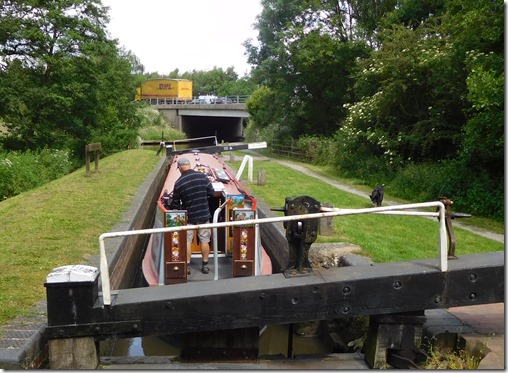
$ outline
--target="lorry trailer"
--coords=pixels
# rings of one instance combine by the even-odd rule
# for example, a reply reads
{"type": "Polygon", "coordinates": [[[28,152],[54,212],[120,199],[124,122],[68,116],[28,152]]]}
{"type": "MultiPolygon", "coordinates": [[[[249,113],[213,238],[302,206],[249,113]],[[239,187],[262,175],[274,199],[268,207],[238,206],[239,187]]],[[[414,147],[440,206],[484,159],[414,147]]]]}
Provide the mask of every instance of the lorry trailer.
{"type": "Polygon", "coordinates": [[[141,82],[141,87],[137,88],[136,100],[147,100],[152,104],[175,103],[190,102],[192,99],[192,81],[187,79],[149,79],[141,82]]]}

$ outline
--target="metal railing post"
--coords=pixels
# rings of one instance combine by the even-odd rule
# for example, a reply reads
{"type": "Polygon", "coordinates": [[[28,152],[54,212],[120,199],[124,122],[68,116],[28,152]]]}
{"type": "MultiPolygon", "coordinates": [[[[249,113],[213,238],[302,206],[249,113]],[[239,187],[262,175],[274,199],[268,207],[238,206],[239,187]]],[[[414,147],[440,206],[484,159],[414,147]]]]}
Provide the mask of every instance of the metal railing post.
{"type": "MultiPolygon", "coordinates": [[[[218,235],[217,228],[213,228],[213,237],[214,241],[213,245],[214,253],[214,280],[218,280],[218,235]]],[[[214,211],[213,223],[218,223],[218,217],[220,212],[229,201],[231,199],[228,199],[214,211]]]]}
{"type": "Polygon", "coordinates": [[[236,176],[237,179],[240,180],[245,167],[245,165],[248,161],[248,178],[249,182],[252,182],[253,176],[253,160],[252,156],[248,155],[245,155],[243,159],[240,167],[236,176]]]}

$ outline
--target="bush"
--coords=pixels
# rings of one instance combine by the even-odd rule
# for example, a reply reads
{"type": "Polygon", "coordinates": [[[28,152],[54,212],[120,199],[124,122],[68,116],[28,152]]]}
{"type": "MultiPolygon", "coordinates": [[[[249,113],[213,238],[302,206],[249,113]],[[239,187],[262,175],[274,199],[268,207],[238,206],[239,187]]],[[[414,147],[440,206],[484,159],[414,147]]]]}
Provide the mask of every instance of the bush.
{"type": "Polygon", "coordinates": [[[464,182],[465,187],[456,191],[457,196],[456,207],[476,215],[490,217],[502,222],[504,218],[504,184],[503,180],[494,180],[484,171],[477,175],[464,174],[467,178],[464,182]]]}
{"type": "Polygon", "coordinates": [[[497,180],[485,170],[480,170],[470,166],[461,159],[451,159],[438,162],[395,164],[391,163],[386,157],[368,155],[364,152],[352,150],[345,142],[343,136],[338,134],[333,137],[305,136],[288,143],[295,146],[304,153],[311,163],[323,166],[329,166],[336,170],[336,174],[342,177],[358,179],[365,184],[373,186],[383,183],[387,186],[385,190],[392,196],[414,202],[434,201],[441,197],[449,197],[454,203],[453,210],[494,219],[500,221],[504,220],[504,180],[497,180]]]}
{"type": "Polygon", "coordinates": [[[390,191],[401,198],[411,200],[415,202],[422,202],[436,199],[441,196],[446,196],[452,198],[454,188],[451,184],[450,168],[447,163],[438,164],[422,163],[420,164],[410,163],[399,170],[390,182],[390,191]]]}
{"type": "Polygon", "coordinates": [[[375,158],[352,161],[349,165],[339,165],[343,171],[343,176],[359,178],[367,184],[374,185],[383,181],[386,185],[386,189],[392,196],[415,202],[433,201],[444,196],[450,198],[454,203],[453,210],[494,219],[500,221],[504,220],[504,182],[491,179],[487,172],[476,172],[468,168],[458,160],[448,160],[437,163],[411,163],[399,168],[396,172],[392,172],[388,168],[384,170],[379,168],[375,158]]]}
{"type": "Polygon", "coordinates": [[[103,133],[97,136],[93,139],[92,143],[101,143],[101,157],[107,156],[123,151],[127,150],[131,148],[137,148],[139,144],[137,137],[138,135],[136,131],[129,129],[120,129],[107,133],[103,133]]]}
{"type": "Polygon", "coordinates": [[[68,151],[55,149],[49,149],[45,148],[36,154],[37,162],[39,166],[39,170],[44,173],[43,179],[49,181],[59,178],[67,174],[72,171],[72,163],[70,155],[68,151]]]}
{"type": "Polygon", "coordinates": [[[0,152],[0,200],[3,200],[39,186],[65,175],[72,171],[72,163],[68,152],[62,150],[44,149],[38,152],[27,151],[25,152],[0,152]]]}
{"type": "Polygon", "coordinates": [[[336,167],[340,172],[340,176],[362,180],[364,184],[369,185],[390,184],[394,174],[392,167],[388,163],[387,161],[382,158],[373,156],[367,156],[359,157],[353,153],[341,154],[338,160],[336,167]]]}
{"type": "Polygon", "coordinates": [[[332,166],[334,164],[333,160],[334,160],[333,154],[334,146],[333,140],[327,137],[319,136],[304,136],[297,139],[296,145],[299,150],[303,151],[306,156],[306,159],[309,159],[311,163],[315,164],[332,166]]]}
{"type": "Polygon", "coordinates": [[[162,140],[162,136],[164,136],[164,141],[181,140],[186,138],[184,133],[176,129],[174,124],[170,123],[166,116],[151,106],[143,106],[138,109],[137,114],[141,122],[141,127],[139,131],[139,136],[144,140],[162,140]]]}

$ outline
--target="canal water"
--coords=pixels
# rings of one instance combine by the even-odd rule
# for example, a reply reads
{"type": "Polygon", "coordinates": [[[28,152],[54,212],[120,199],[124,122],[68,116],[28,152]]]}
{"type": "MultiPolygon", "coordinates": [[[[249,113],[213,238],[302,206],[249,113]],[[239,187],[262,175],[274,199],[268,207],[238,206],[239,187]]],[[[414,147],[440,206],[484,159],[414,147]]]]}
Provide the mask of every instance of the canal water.
{"type": "MultiPolygon", "coordinates": [[[[265,328],[260,335],[259,344],[259,356],[274,355],[287,357],[288,349],[292,349],[293,356],[298,355],[302,355],[325,354],[333,352],[324,342],[320,336],[300,336],[293,332],[291,342],[290,335],[291,327],[288,325],[270,325],[265,328]],[[292,346],[287,345],[292,342],[292,346]]],[[[155,336],[146,336],[137,338],[110,340],[112,341],[101,342],[101,355],[107,357],[117,357],[121,356],[132,357],[155,356],[176,356],[180,355],[180,348],[177,338],[163,338],[155,336]]]]}
{"type": "MultiPolygon", "coordinates": [[[[261,330],[259,342],[259,356],[271,355],[288,356],[288,351],[292,351],[292,355],[323,354],[334,352],[331,347],[327,346],[319,335],[313,332],[309,333],[305,336],[299,335],[292,330],[297,330],[296,326],[285,325],[269,325],[261,330]]],[[[181,352],[177,337],[169,337],[162,338],[155,336],[145,336],[136,338],[109,340],[100,343],[101,356],[108,357],[132,357],[155,356],[178,356],[181,352]]],[[[143,284],[140,265],[130,287],[142,287],[143,284]]],[[[314,327],[310,326],[306,331],[310,331],[314,327]]]]}

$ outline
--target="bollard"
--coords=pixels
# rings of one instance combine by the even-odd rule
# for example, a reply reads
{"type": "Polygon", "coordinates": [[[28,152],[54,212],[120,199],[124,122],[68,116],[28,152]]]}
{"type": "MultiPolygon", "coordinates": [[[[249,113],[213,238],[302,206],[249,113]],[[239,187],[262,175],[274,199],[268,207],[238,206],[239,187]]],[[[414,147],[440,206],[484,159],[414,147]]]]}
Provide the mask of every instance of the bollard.
{"type": "Polygon", "coordinates": [[[257,183],[258,186],[265,186],[266,182],[266,171],[264,170],[258,170],[258,174],[257,183]]]}
{"type": "MultiPolygon", "coordinates": [[[[97,268],[84,265],[69,265],[56,268],[47,276],[45,284],[47,296],[47,306],[48,326],[68,325],[89,323],[94,305],[98,298],[98,280],[99,272],[97,268]]],[[[99,362],[99,355],[97,351],[97,346],[93,337],[67,338],[64,335],[62,339],[50,339],[49,344],[49,351],[50,369],[95,369],[99,362]]]]}

